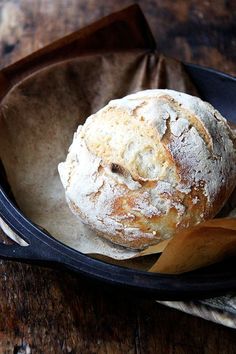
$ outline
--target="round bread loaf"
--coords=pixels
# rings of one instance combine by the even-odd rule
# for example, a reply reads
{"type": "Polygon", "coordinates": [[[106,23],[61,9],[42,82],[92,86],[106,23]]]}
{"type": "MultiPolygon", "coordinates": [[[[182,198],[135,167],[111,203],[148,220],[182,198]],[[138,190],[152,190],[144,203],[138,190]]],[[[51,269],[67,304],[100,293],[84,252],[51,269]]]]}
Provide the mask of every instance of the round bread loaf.
{"type": "Polygon", "coordinates": [[[236,184],[236,142],[234,134],[221,114],[209,104],[196,97],[170,90],[160,90],[156,89],[143,91],[112,101],[102,109],[88,118],[83,126],[79,126],[65,162],[59,165],[59,173],[64,186],[67,200],[71,210],[100,235],[117,244],[136,249],[141,249],[171,237],[177,230],[188,227],[215,216],[226,201],[236,184]]]}

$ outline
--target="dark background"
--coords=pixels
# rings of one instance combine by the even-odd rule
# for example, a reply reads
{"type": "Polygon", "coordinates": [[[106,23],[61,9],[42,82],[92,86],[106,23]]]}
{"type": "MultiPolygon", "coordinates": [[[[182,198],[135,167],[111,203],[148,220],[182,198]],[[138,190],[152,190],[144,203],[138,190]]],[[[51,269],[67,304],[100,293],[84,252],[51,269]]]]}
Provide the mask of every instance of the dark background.
{"type": "MultiPolygon", "coordinates": [[[[11,353],[25,354],[36,353],[112,353],[164,353],[172,354],[193,353],[235,353],[236,338],[235,331],[164,307],[149,299],[142,299],[103,289],[102,285],[91,285],[86,280],[60,270],[53,270],[17,263],[0,261],[0,354],[11,353]]],[[[158,51],[181,60],[215,68],[236,76],[236,54],[236,2],[219,0],[211,1],[181,0],[177,1],[165,0],[146,0],[138,1],[151,27],[157,42],[158,51]]],[[[0,0],[0,67],[6,66],[56,39],[82,27],[101,17],[135,2],[126,0],[113,1],[109,0],[16,0],[8,1],[0,0]]]]}

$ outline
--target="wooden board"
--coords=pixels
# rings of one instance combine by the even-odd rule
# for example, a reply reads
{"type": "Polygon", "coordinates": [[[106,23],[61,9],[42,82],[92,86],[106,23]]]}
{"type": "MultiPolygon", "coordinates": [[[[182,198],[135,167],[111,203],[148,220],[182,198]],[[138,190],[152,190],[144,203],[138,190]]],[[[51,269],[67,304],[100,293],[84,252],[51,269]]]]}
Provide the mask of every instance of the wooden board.
{"type": "MultiPolygon", "coordinates": [[[[158,305],[152,300],[131,297],[125,294],[106,290],[99,284],[92,284],[83,278],[59,269],[52,270],[31,265],[1,261],[0,268],[0,353],[59,353],[146,353],[182,353],[234,353],[236,342],[235,331],[158,305]]],[[[233,9],[234,1],[198,1],[144,0],[138,1],[147,17],[157,41],[159,50],[176,58],[213,67],[232,74],[236,74],[235,64],[236,42],[233,32],[235,28],[235,13],[233,9]]],[[[132,1],[121,0],[117,2],[88,0],[34,0],[0,0],[0,43],[1,67],[5,66],[60,37],[89,23],[103,16],[133,3],[132,1]]]]}

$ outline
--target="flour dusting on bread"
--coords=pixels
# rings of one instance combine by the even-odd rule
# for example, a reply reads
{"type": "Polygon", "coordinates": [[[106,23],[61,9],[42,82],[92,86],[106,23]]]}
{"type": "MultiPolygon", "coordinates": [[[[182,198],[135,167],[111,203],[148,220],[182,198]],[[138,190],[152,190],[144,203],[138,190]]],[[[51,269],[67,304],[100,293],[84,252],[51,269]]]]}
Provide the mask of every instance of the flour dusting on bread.
{"type": "Polygon", "coordinates": [[[236,162],[236,149],[235,136],[224,118],[209,104],[196,97],[170,90],[146,90],[113,101],[95,114],[89,117],[83,126],[79,126],[65,162],[59,165],[59,173],[66,192],[66,197],[71,210],[100,235],[115,243],[134,249],[141,249],[171,237],[176,230],[191,226],[214,216],[222,206],[235,186],[236,162]]]}

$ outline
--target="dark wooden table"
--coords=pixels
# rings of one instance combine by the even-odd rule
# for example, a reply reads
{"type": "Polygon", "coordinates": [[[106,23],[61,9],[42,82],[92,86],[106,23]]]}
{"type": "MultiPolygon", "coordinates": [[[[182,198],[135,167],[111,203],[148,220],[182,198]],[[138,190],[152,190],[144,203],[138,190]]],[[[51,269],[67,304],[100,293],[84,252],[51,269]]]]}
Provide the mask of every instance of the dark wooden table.
{"type": "MultiPolygon", "coordinates": [[[[0,354],[11,353],[57,353],[123,353],[198,353],[236,353],[236,338],[235,331],[164,307],[151,300],[131,297],[127,295],[105,290],[99,284],[91,284],[82,278],[58,269],[54,270],[12,262],[0,261],[0,354]]],[[[165,54],[183,60],[213,67],[235,75],[236,39],[235,35],[236,11],[235,1],[163,0],[137,1],[141,6],[150,24],[157,41],[159,50],[165,54]]],[[[0,68],[7,65],[52,41],[103,16],[133,3],[129,0],[111,1],[99,0],[14,0],[10,1],[0,0],[0,68]]]]}

